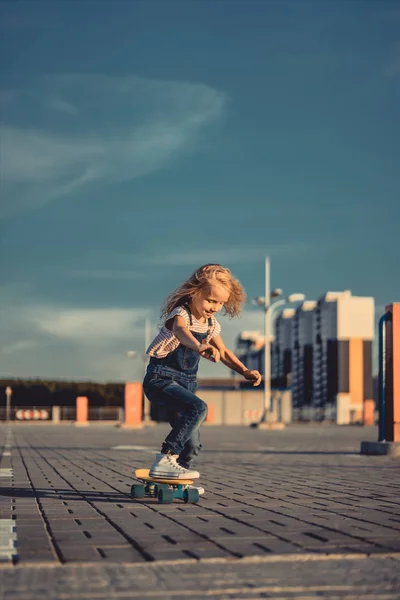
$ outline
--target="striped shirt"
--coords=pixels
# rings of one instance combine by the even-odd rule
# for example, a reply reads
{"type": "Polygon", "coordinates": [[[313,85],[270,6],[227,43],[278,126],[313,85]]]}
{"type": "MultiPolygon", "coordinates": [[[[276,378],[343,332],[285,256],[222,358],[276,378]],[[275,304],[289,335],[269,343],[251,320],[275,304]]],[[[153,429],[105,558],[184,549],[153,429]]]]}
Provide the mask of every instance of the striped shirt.
{"type": "MultiPolygon", "coordinates": [[[[191,332],[200,333],[208,333],[207,337],[203,343],[208,343],[214,337],[218,336],[221,330],[221,326],[214,316],[211,317],[212,324],[210,326],[207,321],[203,323],[199,321],[192,315],[192,324],[190,324],[190,318],[186,309],[182,306],[178,306],[167,317],[166,321],[178,315],[184,318],[186,326],[191,332]]],[[[164,325],[158,334],[151,343],[146,352],[150,356],[159,358],[163,358],[172,352],[179,346],[180,342],[176,336],[164,325]]]]}

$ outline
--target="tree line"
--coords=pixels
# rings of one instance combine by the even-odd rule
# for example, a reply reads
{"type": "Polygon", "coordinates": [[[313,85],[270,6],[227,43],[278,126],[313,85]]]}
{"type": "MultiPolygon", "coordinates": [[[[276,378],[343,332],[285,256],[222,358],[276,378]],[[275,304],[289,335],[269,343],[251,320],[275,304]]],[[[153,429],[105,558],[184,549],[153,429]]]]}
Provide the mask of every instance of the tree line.
{"type": "Polygon", "coordinates": [[[7,386],[12,389],[12,406],[34,407],[71,406],[75,406],[77,396],[84,396],[88,397],[89,405],[94,406],[122,406],[124,395],[125,383],[104,383],[67,381],[34,379],[0,379],[0,396],[1,394],[0,406],[4,404],[6,398],[5,394],[7,386]]]}

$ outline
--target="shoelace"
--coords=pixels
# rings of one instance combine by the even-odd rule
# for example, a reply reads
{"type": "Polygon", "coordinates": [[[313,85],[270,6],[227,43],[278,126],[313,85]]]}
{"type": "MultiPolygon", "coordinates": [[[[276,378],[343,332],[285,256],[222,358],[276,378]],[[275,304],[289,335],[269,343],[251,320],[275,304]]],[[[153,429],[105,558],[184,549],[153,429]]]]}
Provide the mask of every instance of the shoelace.
{"type": "Polygon", "coordinates": [[[174,467],[179,469],[181,471],[187,471],[187,469],[186,469],[177,463],[175,455],[167,455],[168,459],[168,460],[174,467]]]}

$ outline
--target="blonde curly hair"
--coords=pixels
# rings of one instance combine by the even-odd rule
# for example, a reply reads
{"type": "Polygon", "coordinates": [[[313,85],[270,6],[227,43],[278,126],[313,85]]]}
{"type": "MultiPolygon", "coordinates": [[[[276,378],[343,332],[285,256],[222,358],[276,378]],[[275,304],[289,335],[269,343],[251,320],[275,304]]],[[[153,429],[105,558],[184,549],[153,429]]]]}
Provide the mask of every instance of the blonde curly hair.
{"type": "Polygon", "coordinates": [[[164,323],[172,310],[178,306],[186,302],[190,302],[193,297],[202,291],[208,286],[218,284],[224,286],[229,292],[229,299],[224,305],[225,314],[232,318],[239,316],[246,299],[245,291],[239,281],[234,277],[229,269],[219,264],[207,264],[200,267],[184,282],[167,296],[163,303],[161,310],[161,318],[164,323]]]}

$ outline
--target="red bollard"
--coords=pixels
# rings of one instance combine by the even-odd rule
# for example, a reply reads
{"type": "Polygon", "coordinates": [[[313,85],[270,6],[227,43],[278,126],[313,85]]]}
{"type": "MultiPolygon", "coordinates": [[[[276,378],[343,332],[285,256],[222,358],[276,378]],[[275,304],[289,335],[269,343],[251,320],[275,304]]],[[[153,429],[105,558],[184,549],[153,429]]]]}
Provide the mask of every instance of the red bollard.
{"type": "Polygon", "coordinates": [[[363,425],[368,426],[376,425],[375,424],[375,401],[370,399],[364,401],[363,420],[363,425]]]}
{"type": "Polygon", "coordinates": [[[214,404],[208,404],[208,410],[207,415],[205,420],[205,424],[213,424],[215,421],[215,408],[214,404]]]}
{"type": "Polygon", "coordinates": [[[133,382],[125,384],[124,404],[125,412],[124,422],[120,427],[127,428],[139,428],[143,427],[143,385],[139,382],[133,382]]]}
{"type": "Polygon", "coordinates": [[[85,426],[89,425],[88,420],[88,398],[85,396],[80,396],[76,398],[76,418],[75,425],[80,426],[85,426]]]}

